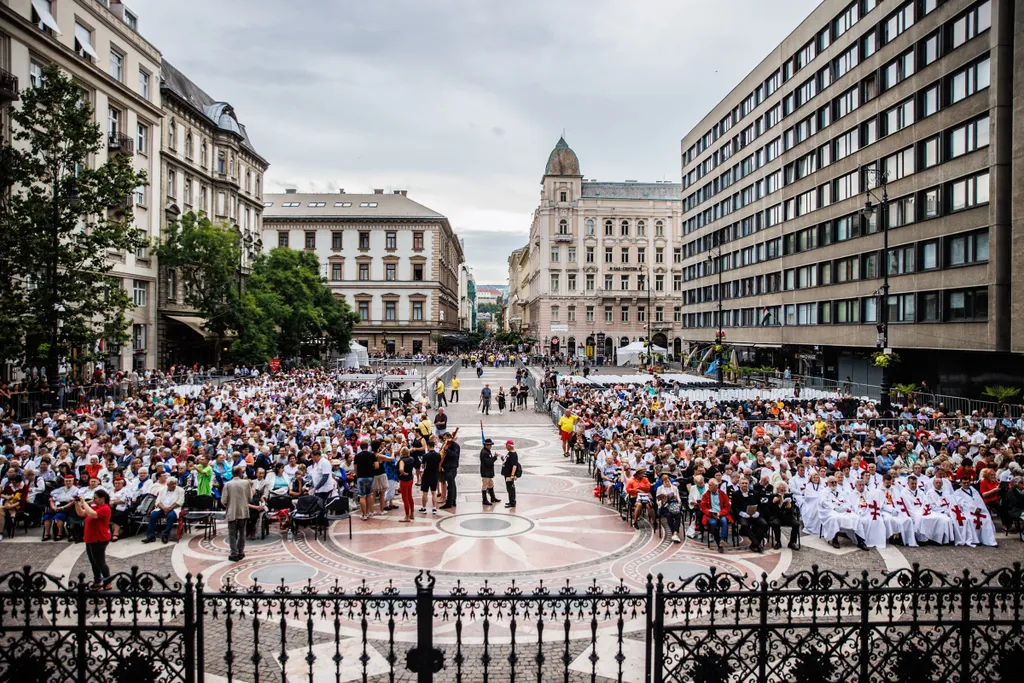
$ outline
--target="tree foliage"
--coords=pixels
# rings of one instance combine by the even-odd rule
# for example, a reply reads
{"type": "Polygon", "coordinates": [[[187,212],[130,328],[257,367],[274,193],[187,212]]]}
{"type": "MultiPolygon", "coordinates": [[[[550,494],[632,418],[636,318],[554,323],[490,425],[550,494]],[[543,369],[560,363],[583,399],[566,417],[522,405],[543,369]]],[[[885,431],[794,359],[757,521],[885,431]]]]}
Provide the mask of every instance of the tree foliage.
{"type": "Polygon", "coordinates": [[[981,396],[992,399],[1000,403],[1011,402],[1017,400],[1021,393],[1021,389],[1017,387],[998,385],[986,385],[981,396]]]}
{"type": "Polygon", "coordinates": [[[230,330],[236,329],[239,324],[239,307],[238,272],[241,255],[241,244],[238,232],[225,223],[215,224],[203,213],[190,212],[171,222],[164,228],[161,241],[154,250],[162,269],[175,269],[184,297],[184,302],[195,310],[204,320],[204,327],[217,339],[217,348],[230,330]]]}
{"type": "Polygon", "coordinates": [[[273,348],[279,357],[290,358],[331,350],[341,353],[348,352],[353,328],[360,318],[344,301],[335,296],[320,273],[320,264],[315,254],[286,248],[276,248],[256,259],[239,309],[243,319],[239,337],[232,348],[237,354],[244,355],[248,362],[257,362],[273,348]]]}
{"type": "Polygon", "coordinates": [[[128,341],[126,312],[132,303],[122,284],[111,278],[111,254],[130,255],[148,242],[143,232],[134,226],[130,202],[134,189],[147,183],[146,173],[134,170],[128,157],[115,154],[93,169],[89,160],[105,157],[103,135],[90,106],[75,83],[52,64],[45,67],[41,86],[23,91],[20,106],[11,109],[13,145],[0,150],[0,196],[0,320],[0,354],[6,360],[47,367],[49,376],[55,378],[61,359],[73,355],[78,362],[93,360],[100,340],[117,345],[128,341]]]}

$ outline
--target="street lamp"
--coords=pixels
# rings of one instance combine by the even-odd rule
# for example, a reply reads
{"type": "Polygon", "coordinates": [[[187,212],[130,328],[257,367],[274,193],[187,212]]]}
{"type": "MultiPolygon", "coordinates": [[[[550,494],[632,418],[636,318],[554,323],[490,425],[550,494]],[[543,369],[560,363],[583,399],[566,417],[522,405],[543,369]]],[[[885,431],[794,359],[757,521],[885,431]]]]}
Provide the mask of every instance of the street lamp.
{"type": "MultiPolygon", "coordinates": [[[[888,338],[889,274],[888,270],[889,250],[888,219],[887,172],[875,166],[864,166],[866,202],[861,212],[864,217],[875,215],[876,204],[872,203],[872,198],[878,204],[877,223],[883,235],[883,256],[881,266],[883,273],[883,284],[881,288],[881,300],[876,307],[878,320],[876,346],[881,348],[884,355],[891,355],[888,338]],[[873,177],[876,185],[881,187],[881,196],[875,193],[867,181],[873,177]]],[[[881,406],[883,412],[889,411],[891,407],[890,396],[890,379],[888,366],[883,364],[881,383],[881,406]]]]}
{"type": "MultiPolygon", "coordinates": [[[[723,289],[721,263],[719,263],[717,268],[718,280],[718,289],[716,298],[718,303],[718,329],[715,342],[715,360],[717,361],[716,370],[717,388],[719,391],[723,388],[724,378],[721,355],[718,350],[722,343],[723,334],[722,327],[723,306],[722,301],[723,289]]],[[[721,250],[720,247],[713,250],[707,257],[707,262],[709,267],[714,267],[714,263],[717,258],[720,262],[721,256],[721,250]]]]}
{"type": "Polygon", "coordinates": [[[653,311],[651,299],[652,283],[653,271],[649,267],[645,284],[647,291],[647,308],[646,312],[647,324],[647,346],[646,363],[648,367],[652,365],[651,363],[653,350],[652,346],[651,329],[653,311]]]}
{"type": "MultiPolygon", "coordinates": [[[[247,232],[241,239],[242,248],[240,250],[240,256],[238,274],[238,288],[239,298],[241,298],[243,285],[243,275],[247,262],[252,260],[254,254],[253,249],[254,244],[256,243],[251,233],[247,232]]],[[[239,230],[238,225],[235,230],[239,230]]]]}

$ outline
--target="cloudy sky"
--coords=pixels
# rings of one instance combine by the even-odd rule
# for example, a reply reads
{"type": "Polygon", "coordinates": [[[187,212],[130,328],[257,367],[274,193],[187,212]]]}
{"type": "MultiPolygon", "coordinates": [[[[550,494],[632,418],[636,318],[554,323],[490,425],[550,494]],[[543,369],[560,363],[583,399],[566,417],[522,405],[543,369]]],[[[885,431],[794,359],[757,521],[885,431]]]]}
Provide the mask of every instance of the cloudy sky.
{"type": "Polygon", "coordinates": [[[508,252],[525,244],[546,158],[562,131],[580,159],[582,174],[602,180],[680,180],[679,140],[814,8],[816,0],[337,0],[127,0],[140,17],[140,30],[170,61],[215,98],[231,102],[259,152],[270,161],[267,190],[333,191],[368,192],[374,188],[407,189],[411,198],[448,216],[455,231],[465,239],[467,260],[479,283],[506,283],[508,252]]]}

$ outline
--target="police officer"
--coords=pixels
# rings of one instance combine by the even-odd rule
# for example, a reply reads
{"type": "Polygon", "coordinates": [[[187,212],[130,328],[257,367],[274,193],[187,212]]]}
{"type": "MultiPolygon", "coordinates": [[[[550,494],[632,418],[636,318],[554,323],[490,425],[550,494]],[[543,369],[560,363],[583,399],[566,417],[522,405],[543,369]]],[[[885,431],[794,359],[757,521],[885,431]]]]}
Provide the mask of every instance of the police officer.
{"type": "Polygon", "coordinates": [[[482,499],[484,505],[492,505],[502,500],[495,498],[493,482],[494,472],[494,466],[498,456],[492,452],[493,441],[488,438],[483,442],[483,446],[480,452],[480,473],[482,484],[482,499]]]}

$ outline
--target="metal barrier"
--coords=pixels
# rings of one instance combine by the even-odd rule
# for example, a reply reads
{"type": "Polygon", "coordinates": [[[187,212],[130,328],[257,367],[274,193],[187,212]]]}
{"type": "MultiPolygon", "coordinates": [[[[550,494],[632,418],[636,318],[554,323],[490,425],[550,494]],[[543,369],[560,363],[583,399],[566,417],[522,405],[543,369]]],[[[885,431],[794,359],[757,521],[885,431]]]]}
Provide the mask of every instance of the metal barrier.
{"type": "Polygon", "coordinates": [[[827,682],[1017,681],[1024,662],[1024,570],[1017,564],[981,574],[946,574],[914,567],[880,575],[840,573],[813,568],[772,581],[711,570],[687,577],[648,577],[644,586],[584,584],[495,587],[487,582],[473,591],[459,582],[441,589],[428,571],[418,574],[413,592],[389,583],[379,587],[306,584],[300,588],[226,585],[220,592],[207,592],[201,576],[178,583],[135,569],[113,577],[113,591],[93,591],[82,576],[70,583],[28,568],[0,576],[0,681],[110,681],[114,683],[201,682],[218,675],[222,680],[411,680],[426,683],[439,679],[461,681],[641,680],[646,683],[827,682]],[[643,647],[625,647],[631,641],[642,641],[643,647]]]}

